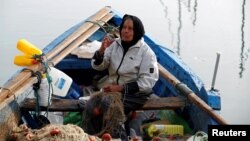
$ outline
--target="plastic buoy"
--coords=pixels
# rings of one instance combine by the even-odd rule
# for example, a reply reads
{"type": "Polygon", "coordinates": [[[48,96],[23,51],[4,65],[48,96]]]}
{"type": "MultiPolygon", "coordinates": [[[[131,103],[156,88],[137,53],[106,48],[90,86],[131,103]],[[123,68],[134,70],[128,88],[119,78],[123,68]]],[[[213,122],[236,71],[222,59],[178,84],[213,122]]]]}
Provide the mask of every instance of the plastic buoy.
{"type": "Polygon", "coordinates": [[[38,63],[35,59],[31,59],[30,56],[26,55],[18,55],[16,56],[15,56],[14,60],[14,64],[18,66],[30,66],[38,63]]]}
{"type": "Polygon", "coordinates": [[[28,55],[33,55],[31,56],[36,55],[41,55],[42,53],[42,51],[34,45],[29,42],[28,41],[24,39],[20,39],[17,44],[17,48],[24,53],[28,55]]]}

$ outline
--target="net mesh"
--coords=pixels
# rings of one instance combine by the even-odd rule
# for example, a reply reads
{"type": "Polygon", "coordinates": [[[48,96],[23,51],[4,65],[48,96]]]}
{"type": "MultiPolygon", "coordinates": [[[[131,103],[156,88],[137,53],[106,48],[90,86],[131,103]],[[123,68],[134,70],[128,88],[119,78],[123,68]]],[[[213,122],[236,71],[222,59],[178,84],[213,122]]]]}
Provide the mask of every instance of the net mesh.
{"type": "Polygon", "coordinates": [[[121,94],[119,93],[110,92],[110,93],[99,92],[94,94],[93,94],[90,99],[87,103],[86,105],[86,109],[83,114],[84,116],[83,120],[84,118],[83,128],[87,133],[97,135],[95,136],[100,136],[105,133],[109,133],[114,137],[119,137],[121,129],[121,126],[125,120],[125,116],[121,99],[121,94]]]}

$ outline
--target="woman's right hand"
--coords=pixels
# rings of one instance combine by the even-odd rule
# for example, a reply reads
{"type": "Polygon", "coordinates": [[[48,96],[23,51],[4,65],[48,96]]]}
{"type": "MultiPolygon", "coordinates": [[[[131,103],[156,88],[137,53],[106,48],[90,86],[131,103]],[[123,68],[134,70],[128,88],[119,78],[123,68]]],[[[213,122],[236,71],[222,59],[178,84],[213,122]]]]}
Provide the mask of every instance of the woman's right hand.
{"type": "Polygon", "coordinates": [[[111,45],[114,40],[109,40],[111,39],[107,36],[109,35],[106,35],[103,40],[102,43],[102,44],[99,50],[99,52],[102,56],[104,53],[104,52],[106,49],[107,48],[111,45]]]}

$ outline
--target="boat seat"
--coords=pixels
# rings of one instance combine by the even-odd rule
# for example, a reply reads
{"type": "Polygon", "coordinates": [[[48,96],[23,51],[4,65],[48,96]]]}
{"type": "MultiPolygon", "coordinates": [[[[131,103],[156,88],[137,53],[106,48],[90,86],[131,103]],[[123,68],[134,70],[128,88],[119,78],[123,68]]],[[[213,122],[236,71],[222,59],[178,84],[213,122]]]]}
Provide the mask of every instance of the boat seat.
{"type": "MultiPolygon", "coordinates": [[[[182,108],[187,105],[187,101],[185,98],[181,97],[150,97],[150,98],[144,105],[141,109],[137,109],[140,110],[152,110],[171,109],[175,109],[182,108]]],[[[69,112],[78,111],[80,112],[84,110],[87,101],[85,100],[65,99],[52,99],[52,104],[49,106],[48,111],[55,112],[53,111],[69,112]]],[[[21,110],[31,111],[35,111],[36,109],[36,99],[34,98],[27,98],[22,102],[20,106],[21,110]]],[[[47,109],[47,107],[45,107],[41,106],[40,109],[42,111],[46,111],[47,109]]]]}

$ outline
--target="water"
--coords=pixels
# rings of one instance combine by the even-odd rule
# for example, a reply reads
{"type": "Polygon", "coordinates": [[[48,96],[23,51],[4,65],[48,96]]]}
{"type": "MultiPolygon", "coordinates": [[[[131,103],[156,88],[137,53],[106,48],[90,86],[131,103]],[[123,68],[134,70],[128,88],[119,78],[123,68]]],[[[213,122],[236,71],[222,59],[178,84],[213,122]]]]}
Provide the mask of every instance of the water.
{"type": "Polygon", "coordinates": [[[249,40],[250,38],[250,2],[246,0],[211,0],[207,1],[203,0],[124,0],[74,0],[70,1],[62,0],[45,0],[41,1],[27,0],[0,0],[0,54],[1,58],[0,63],[1,68],[0,81],[0,86],[3,86],[10,76],[16,72],[19,68],[13,64],[13,60],[14,56],[21,53],[16,48],[16,44],[19,38],[24,38],[42,49],[51,41],[67,29],[94,13],[98,10],[105,6],[111,6],[122,14],[127,13],[137,15],[144,23],[147,34],[162,45],[166,46],[176,52],[198,75],[209,88],[212,82],[213,74],[217,52],[222,53],[215,85],[215,87],[221,91],[222,107],[221,115],[231,124],[250,124],[249,93],[250,89],[249,85],[250,81],[250,62],[248,57],[250,50],[249,40]]]}

